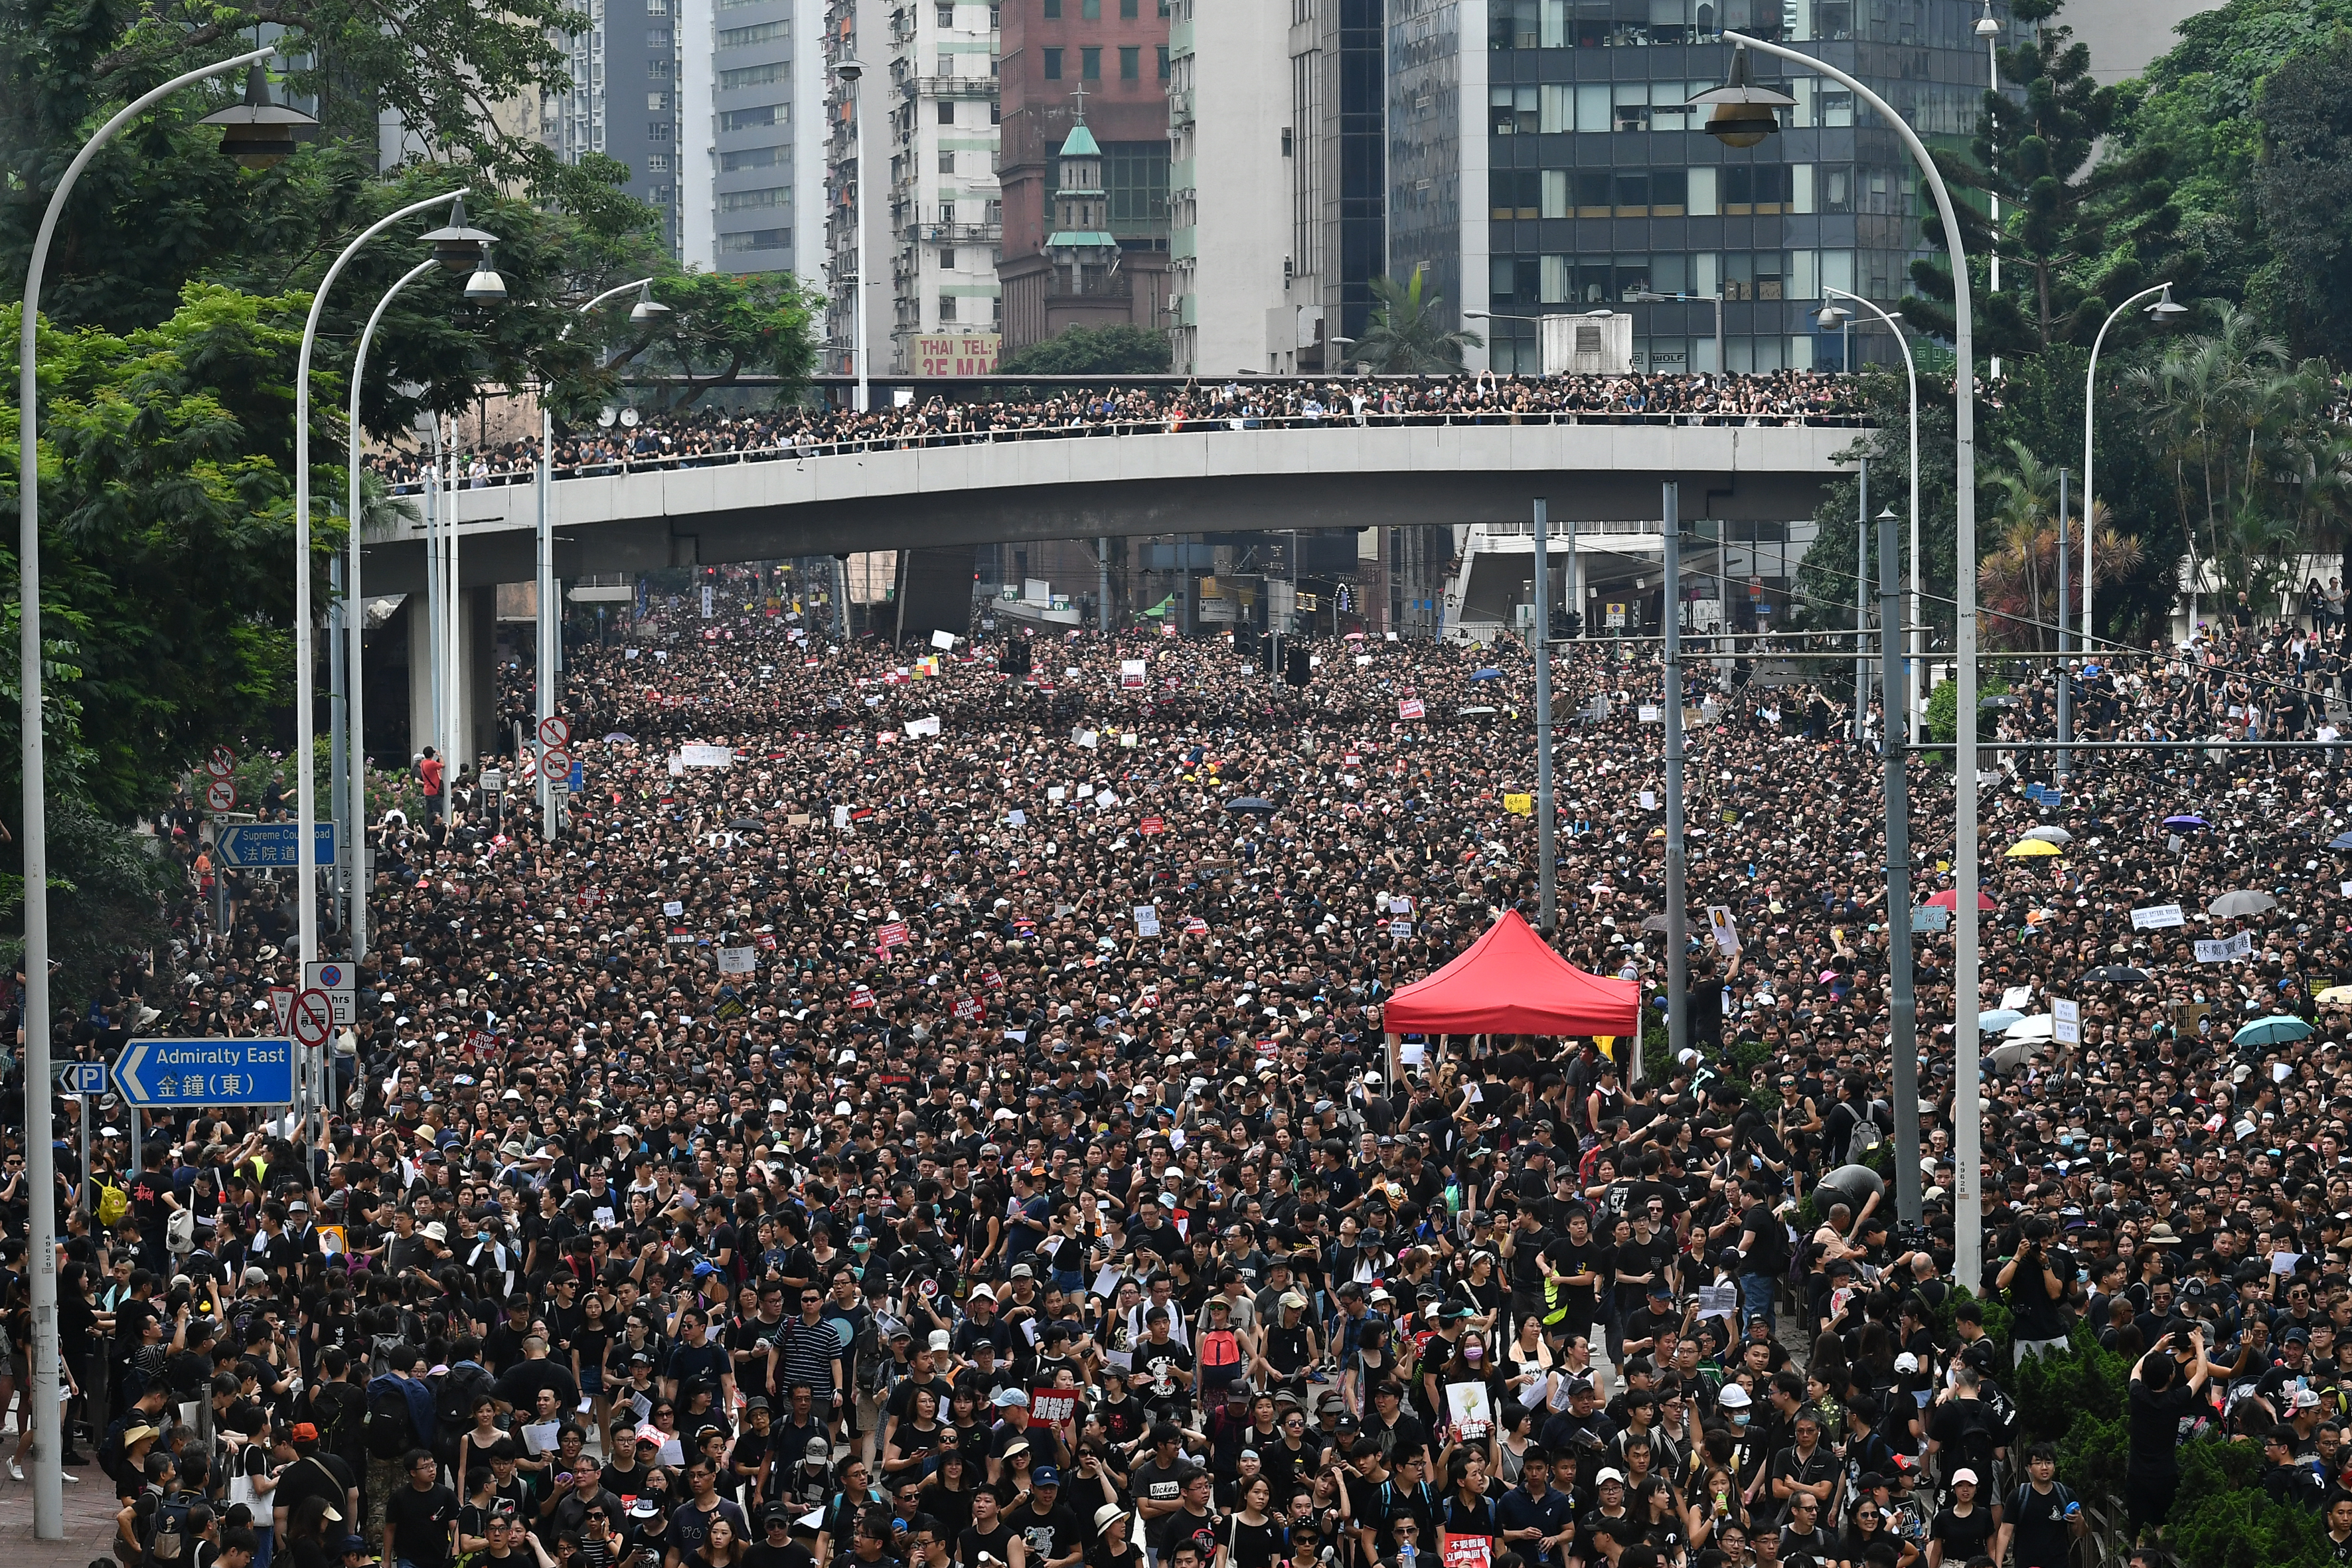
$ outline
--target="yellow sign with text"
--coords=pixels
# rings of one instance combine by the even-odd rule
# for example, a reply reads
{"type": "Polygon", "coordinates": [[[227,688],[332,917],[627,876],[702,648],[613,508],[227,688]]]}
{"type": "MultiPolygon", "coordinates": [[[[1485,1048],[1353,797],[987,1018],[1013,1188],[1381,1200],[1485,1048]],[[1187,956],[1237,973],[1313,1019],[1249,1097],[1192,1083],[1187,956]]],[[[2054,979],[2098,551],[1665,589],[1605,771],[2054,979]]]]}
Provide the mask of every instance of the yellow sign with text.
{"type": "Polygon", "coordinates": [[[1001,336],[995,333],[918,334],[912,341],[912,357],[917,375],[940,377],[988,375],[995,373],[1000,354],[1001,336]]]}

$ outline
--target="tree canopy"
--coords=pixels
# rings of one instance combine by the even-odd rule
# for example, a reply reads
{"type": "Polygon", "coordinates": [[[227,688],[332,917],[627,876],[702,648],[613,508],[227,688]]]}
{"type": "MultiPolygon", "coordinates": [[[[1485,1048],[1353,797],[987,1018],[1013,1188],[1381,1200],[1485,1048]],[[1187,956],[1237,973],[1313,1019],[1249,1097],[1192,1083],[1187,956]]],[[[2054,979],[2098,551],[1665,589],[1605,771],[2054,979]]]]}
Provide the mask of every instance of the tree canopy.
{"type": "Polygon", "coordinates": [[[1000,362],[999,374],[1069,375],[1152,374],[1168,373],[1173,361],[1166,335],[1132,326],[1115,325],[1099,328],[1071,327],[1053,337],[1027,346],[1000,362]]]}

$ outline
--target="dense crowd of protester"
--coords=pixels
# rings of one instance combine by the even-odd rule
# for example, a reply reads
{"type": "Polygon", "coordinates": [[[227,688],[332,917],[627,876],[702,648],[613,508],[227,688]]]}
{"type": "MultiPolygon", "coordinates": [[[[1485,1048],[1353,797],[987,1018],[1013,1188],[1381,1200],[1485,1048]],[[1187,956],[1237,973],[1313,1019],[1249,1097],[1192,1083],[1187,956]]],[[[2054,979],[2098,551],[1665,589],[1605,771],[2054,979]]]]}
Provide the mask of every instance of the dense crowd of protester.
{"type": "MultiPolygon", "coordinates": [[[[1688,1039],[1384,1038],[1383,1004],[1538,896],[1527,655],[1359,636],[1320,641],[1302,688],[1212,642],[1139,631],[1038,635],[982,618],[952,649],[833,643],[785,574],[725,573],[713,599],[654,595],[614,646],[571,650],[565,695],[584,774],[555,841],[475,763],[439,775],[430,808],[374,823],[373,937],[324,1147],[305,1154],[278,1120],[217,1111],[150,1118],[139,1150],[121,1105],[96,1106],[95,1221],[67,1215],[61,1319],[78,1484],[116,1487],[124,1568],[298,1565],[988,1568],[1454,1568],[2056,1567],[2111,1498],[2076,1499],[2016,1426],[2015,1363],[2083,1329],[2131,1361],[2129,1528],[2161,1525],[2191,1435],[2259,1442],[2270,1494],[2318,1510],[2352,1556],[2350,1016],[2330,981],[2352,973],[2344,776],[2336,750],[2086,754],[2053,796],[2047,753],[1986,752],[1982,820],[1984,1086],[1981,1276],[2001,1315],[1956,1295],[1950,941],[1917,921],[1924,1224],[1907,1228],[1857,1163],[1892,1169],[1881,761],[1834,693],[1701,662],[1689,674],[1688,901],[1731,916],[1691,954],[1688,1039]],[[2045,1029],[2056,999],[2080,1004],[2079,1045],[2045,1029]]],[[[1655,664],[1595,641],[1560,653],[1559,951],[1661,1013],[1664,849],[1655,664]]],[[[2341,641],[2251,620],[2085,670],[2076,710],[2086,735],[2332,739],[2341,641]]],[[[249,883],[226,931],[191,898],[176,942],[73,1028],[68,1054],[108,1055],[130,1034],[261,1034],[292,924],[283,884],[249,883]]],[[[1951,901],[1949,774],[1923,755],[1910,773],[1913,902],[1951,901]]],[[[0,1189],[16,1381],[25,1377],[22,1163],[0,1189]]],[[[1993,711],[2009,737],[2050,733],[2048,674],[1993,711]]],[[[212,874],[186,811],[169,836],[195,885],[212,874]]],[[[83,1173],[74,1103],[58,1101],[64,1185],[83,1173]]]]}
{"type": "MultiPolygon", "coordinates": [[[[1589,422],[1658,422],[1718,424],[1843,424],[1860,420],[1861,400],[1852,379],[1810,372],[1727,376],[1653,374],[1310,382],[1234,382],[1089,390],[1038,386],[1028,395],[987,402],[953,402],[940,396],[861,414],[839,408],[799,407],[733,414],[688,409],[561,433],[551,469],[559,478],[921,446],[1142,434],[1190,429],[1316,428],[1360,425],[1589,422]]],[[[536,473],[537,442],[518,441],[457,453],[459,483],[478,486],[527,481],[536,473]]],[[[397,493],[422,489],[428,459],[417,451],[384,451],[371,460],[397,493]]]]}

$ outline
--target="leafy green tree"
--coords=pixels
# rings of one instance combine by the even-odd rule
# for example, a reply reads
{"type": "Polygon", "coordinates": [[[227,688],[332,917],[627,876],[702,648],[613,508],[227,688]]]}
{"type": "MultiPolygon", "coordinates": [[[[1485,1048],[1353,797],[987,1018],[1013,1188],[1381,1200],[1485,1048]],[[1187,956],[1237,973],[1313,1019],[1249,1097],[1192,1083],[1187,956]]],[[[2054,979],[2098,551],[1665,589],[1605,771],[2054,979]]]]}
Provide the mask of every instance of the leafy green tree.
{"type": "MultiPolygon", "coordinates": [[[[649,370],[671,378],[653,383],[663,410],[688,408],[715,388],[738,384],[746,373],[782,377],[791,391],[805,380],[816,359],[812,326],[822,303],[787,276],[672,273],[661,279],[652,292],[671,311],[648,326],[629,329],[634,340],[598,372],[566,387],[573,407],[634,370],[649,370]]],[[[611,320],[625,325],[629,300],[624,296],[611,320]]]]}
{"type": "Polygon", "coordinates": [[[1074,326],[1049,339],[1030,345],[1000,362],[999,374],[1074,375],[1157,374],[1171,371],[1172,353],[1164,334],[1131,326],[1116,325],[1094,329],[1074,326]]]}
{"type": "MultiPolygon", "coordinates": [[[[2003,216],[1998,231],[1973,205],[1958,212],[1971,265],[1997,252],[2008,265],[2002,291],[1990,291],[1989,266],[1974,280],[1979,352],[2012,358],[2062,342],[2088,344],[2115,302],[2143,287],[2159,264],[2173,281],[2185,284],[2195,268],[2177,242],[2178,210],[2170,204],[2169,154],[2161,144],[2101,151],[2130,100],[2116,87],[2100,88],[2092,76],[2089,49],[2055,20],[2064,0],[2012,0],[2011,16],[2035,28],[2031,39],[2000,54],[2003,80],[2022,91],[2022,105],[2005,95],[1984,94],[1969,161],[1938,153],[1938,166],[1949,184],[1999,196],[2003,216]]],[[[1920,259],[1911,268],[1918,296],[1904,301],[1905,315],[1933,334],[1948,338],[1953,331],[1951,279],[1947,263],[1920,259]]],[[[1930,244],[1943,244],[1942,223],[1932,216],[1927,225],[1930,244]]]]}
{"type": "Polygon", "coordinates": [[[1482,345],[1484,340],[1475,332],[1447,329],[1442,294],[1424,290],[1424,271],[1417,265],[1409,279],[1402,284],[1386,276],[1370,280],[1375,300],[1365,333],[1349,358],[1384,374],[1402,374],[1457,373],[1464,368],[1465,350],[1482,345]]]}
{"type": "Polygon", "coordinates": [[[2275,325],[2297,352],[2352,360],[2352,31],[2339,31],[2317,47],[2287,58],[2263,81],[2257,104],[2263,147],[2252,192],[2274,256],[2262,287],[2276,307],[2275,325]]]}
{"type": "MultiPolygon", "coordinates": [[[[156,804],[205,742],[241,732],[290,688],[289,635],[294,567],[289,492],[291,430],[285,402],[306,301],[298,295],[265,299],[194,284],[182,308],[163,325],[120,337],[95,330],[41,332],[44,626],[59,649],[46,686],[61,700],[47,726],[66,763],[59,783],[100,814],[121,821],[156,804]]],[[[16,787],[15,709],[0,716],[0,801],[16,787]]],[[[337,545],[341,529],[320,508],[312,536],[321,558],[337,545]]],[[[15,519],[16,464],[0,476],[0,514],[15,519]]],[[[0,405],[0,439],[13,447],[20,420],[13,400],[0,405]]],[[[0,310],[0,328],[14,333],[19,308],[0,310]]],[[[0,570],[14,573],[14,548],[0,552],[0,570]]]]}

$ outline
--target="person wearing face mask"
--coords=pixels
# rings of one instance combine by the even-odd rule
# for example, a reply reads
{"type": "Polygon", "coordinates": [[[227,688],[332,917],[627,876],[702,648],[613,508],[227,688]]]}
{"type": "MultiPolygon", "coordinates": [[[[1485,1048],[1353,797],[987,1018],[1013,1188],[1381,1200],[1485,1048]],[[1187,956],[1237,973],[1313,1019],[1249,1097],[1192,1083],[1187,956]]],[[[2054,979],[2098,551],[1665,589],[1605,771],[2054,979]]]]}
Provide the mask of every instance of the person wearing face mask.
{"type": "Polygon", "coordinates": [[[1745,1502],[1753,1503],[1760,1489],[1765,1468],[1769,1457],[1765,1444],[1751,1431],[1754,1411],[1754,1398],[1746,1386],[1737,1381],[1727,1383],[1717,1394],[1717,1405],[1730,1428],[1734,1441],[1726,1463],[1745,1502]]]}

